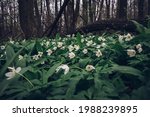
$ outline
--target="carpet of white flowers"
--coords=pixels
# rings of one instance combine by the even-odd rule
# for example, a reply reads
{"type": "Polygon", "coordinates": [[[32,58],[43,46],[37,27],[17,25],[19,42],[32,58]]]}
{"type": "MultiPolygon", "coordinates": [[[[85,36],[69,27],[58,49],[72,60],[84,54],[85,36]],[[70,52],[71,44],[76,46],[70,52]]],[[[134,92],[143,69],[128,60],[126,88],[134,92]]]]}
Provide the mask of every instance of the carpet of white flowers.
{"type": "Polygon", "coordinates": [[[58,34],[55,39],[50,39],[46,38],[38,39],[15,41],[9,41],[4,43],[0,45],[0,99],[149,99],[150,95],[150,54],[149,35],[134,36],[128,33],[123,35],[115,34],[107,35],[109,34],[104,34],[100,36],[96,35],[84,36],[79,34],[71,36],[69,35],[66,37],[60,37],[58,34]]]}

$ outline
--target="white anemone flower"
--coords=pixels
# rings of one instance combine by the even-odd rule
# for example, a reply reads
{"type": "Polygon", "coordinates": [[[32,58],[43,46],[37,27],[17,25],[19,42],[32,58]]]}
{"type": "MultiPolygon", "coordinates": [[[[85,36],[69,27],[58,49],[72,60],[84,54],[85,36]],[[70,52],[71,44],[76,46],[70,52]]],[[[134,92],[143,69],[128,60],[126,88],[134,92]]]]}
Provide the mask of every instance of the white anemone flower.
{"type": "Polygon", "coordinates": [[[102,52],[99,50],[97,51],[96,52],[96,56],[98,57],[102,56],[102,52]]]}
{"type": "Polygon", "coordinates": [[[81,48],[80,47],[79,45],[74,45],[75,51],[77,51],[81,48]]]}
{"type": "Polygon", "coordinates": [[[95,69],[96,68],[92,65],[87,65],[86,67],[86,71],[90,71],[89,72],[95,69]]]}
{"type": "Polygon", "coordinates": [[[63,46],[59,49],[64,50],[65,50],[65,46],[63,46]]]}
{"type": "Polygon", "coordinates": [[[6,73],[5,74],[6,78],[7,76],[7,80],[9,80],[15,77],[15,75],[19,73],[21,71],[21,67],[16,68],[16,69],[13,67],[9,67],[7,68],[11,71],[6,73]]]}
{"type": "Polygon", "coordinates": [[[1,47],[1,50],[4,50],[5,48],[5,46],[3,44],[1,47]]]}
{"type": "Polygon", "coordinates": [[[0,58],[1,58],[5,55],[3,55],[1,53],[0,58]]]}
{"type": "Polygon", "coordinates": [[[13,44],[14,44],[14,41],[10,40],[10,43],[13,44]]]}
{"type": "Polygon", "coordinates": [[[38,55],[34,55],[33,58],[33,60],[38,60],[39,58],[39,56],[38,55]]]}
{"type": "Polygon", "coordinates": [[[125,37],[125,41],[129,41],[132,40],[133,37],[132,37],[130,33],[128,33],[125,37]]]}
{"type": "Polygon", "coordinates": [[[45,44],[47,48],[48,47],[50,43],[48,40],[45,44]]]}
{"type": "Polygon", "coordinates": [[[69,58],[72,59],[75,57],[75,54],[72,52],[69,53],[69,58]]]}
{"type": "Polygon", "coordinates": [[[24,58],[22,57],[24,56],[20,55],[18,56],[19,60],[22,60],[24,58]]]}
{"type": "Polygon", "coordinates": [[[88,52],[87,48],[86,50],[85,48],[82,52],[85,54],[89,53],[88,52]]]}
{"type": "Polygon", "coordinates": [[[127,55],[130,57],[134,57],[136,55],[136,51],[133,49],[128,49],[127,51],[127,55]]]}
{"type": "Polygon", "coordinates": [[[54,47],[53,49],[54,51],[57,50],[57,47],[54,47]]]}
{"type": "Polygon", "coordinates": [[[104,47],[102,48],[106,47],[106,43],[102,43],[101,46],[102,47],[104,47]]]}
{"type": "Polygon", "coordinates": [[[121,35],[119,35],[118,41],[121,43],[125,42],[123,41],[124,37],[121,35]]]}
{"type": "Polygon", "coordinates": [[[141,44],[137,44],[136,47],[136,49],[142,48],[142,45],[141,44]]]}
{"type": "Polygon", "coordinates": [[[42,63],[41,61],[41,65],[45,64],[45,61],[43,61],[42,63]]]}
{"type": "Polygon", "coordinates": [[[66,36],[70,38],[71,36],[72,35],[68,35],[66,36]]]}
{"type": "Polygon", "coordinates": [[[140,53],[143,51],[142,47],[141,49],[140,47],[137,51],[140,53]]]}
{"type": "Polygon", "coordinates": [[[93,43],[92,39],[90,42],[89,40],[86,44],[87,46],[91,46],[93,43]]]}
{"type": "Polygon", "coordinates": [[[43,53],[44,52],[38,52],[38,56],[41,57],[42,57],[43,53]]]}
{"type": "Polygon", "coordinates": [[[48,56],[49,56],[53,53],[51,49],[49,49],[46,51],[48,56]]]}
{"type": "Polygon", "coordinates": [[[101,48],[101,45],[97,45],[96,47],[97,49],[101,48]]]}
{"type": "Polygon", "coordinates": [[[68,48],[71,53],[74,49],[75,48],[71,45],[69,45],[68,48]]]}
{"type": "Polygon", "coordinates": [[[107,40],[105,38],[100,36],[98,39],[99,41],[103,41],[103,42],[107,40]]]}
{"type": "Polygon", "coordinates": [[[64,64],[63,64],[57,68],[56,71],[57,72],[61,69],[65,70],[64,71],[65,76],[69,71],[69,69],[68,65],[64,64]]]}
{"type": "Polygon", "coordinates": [[[64,45],[63,44],[62,42],[58,42],[58,43],[57,47],[60,48],[64,45]]]}
{"type": "Polygon", "coordinates": [[[52,42],[52,45],[56,45],[56,42],[52,42]]]}
{"type": "Polygon", "coordinates": [[[82,44],[85,40],[83,39],[81,39],[82,44]]]}

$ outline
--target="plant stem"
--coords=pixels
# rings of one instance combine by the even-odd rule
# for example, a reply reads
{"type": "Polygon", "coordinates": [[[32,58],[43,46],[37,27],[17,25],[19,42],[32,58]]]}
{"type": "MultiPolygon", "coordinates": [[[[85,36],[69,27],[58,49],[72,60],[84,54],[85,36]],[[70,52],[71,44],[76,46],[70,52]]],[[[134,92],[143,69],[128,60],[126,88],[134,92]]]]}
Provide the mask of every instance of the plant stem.
{"type": "Polygon", "coordinates": [[[19,73],[16,74],[18,74],[24,78],[24,79],[28,81],[31,86],[34,87],[34,86],[30,80],[23,75],[19,73]]]}

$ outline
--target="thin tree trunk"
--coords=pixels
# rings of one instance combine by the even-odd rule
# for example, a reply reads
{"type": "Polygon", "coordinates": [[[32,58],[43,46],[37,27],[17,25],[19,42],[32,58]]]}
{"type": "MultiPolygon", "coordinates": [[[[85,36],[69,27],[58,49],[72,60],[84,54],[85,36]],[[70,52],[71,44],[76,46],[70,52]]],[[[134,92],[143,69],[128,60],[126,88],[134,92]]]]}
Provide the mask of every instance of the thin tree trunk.
{"type": "Polygon", "coordinates": [[[88,4],[87,0],[83,0],[83,9],[82,13],[83,11],[83,16],[84,20],[83,24],[86,25],[88,24],[88,4]]]}
{"type": "Polygon", "coordinates": [[[148,15],[150,15],[150,0],[148,0],[148,15]]]}
{"type": "Polygon", "coordinates": [[[51,24],[45,32],[44,32],[42,36],[50,36],[52,33],[55,27],[59,20],[67,5],[70,0],[65,0],[61,8],[60,9],[60,10],[52,25],[51,24]]]}
{"type": "Polygon", "coordinates": [[[107,16],[106,14],[108,20],[110,17],[110,0],[106,0],[106,6],[107,16]]]}
{"type": "Polygon", "coordinates": [[[34,1],[35,12],[36,16],[36,21],[37,35],[40,36],[41,34],[41,30],[42,32],[41,27],[41,16],[40,15],[38,6],[37,1],[34,1]]]}
{"type": "Polygon", "coordinates": [[[104,4],[103,6],[104,2],[104,0],[102,0],[100,6],[100,11],[98,21],[101,19],[102,19],[102,12],[103,8],[104,4]]]}
{"type": "Polygon", "coordinates": [[[117,9],[117,18],[122,20],[126,20],[127,18],[127,0],[118,0],[117,9]]]}
{"type": "Polygon", "coordinates": [[[138,19],[140,20],[144,18],[144,1],[146,0],[138,0],[138,19]]]}

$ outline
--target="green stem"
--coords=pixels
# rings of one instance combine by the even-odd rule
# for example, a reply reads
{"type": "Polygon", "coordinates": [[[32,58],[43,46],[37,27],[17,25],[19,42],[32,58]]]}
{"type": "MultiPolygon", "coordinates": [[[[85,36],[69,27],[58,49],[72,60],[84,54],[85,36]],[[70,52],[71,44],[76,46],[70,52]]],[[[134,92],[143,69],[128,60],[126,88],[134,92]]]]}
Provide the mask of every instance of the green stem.
{"type": "Polygon", "coordinates": [[[31,86],[34,87],[34,86],[30,80],[23,75],[19,73],[16,74],[18,74],[24,78],[24,79],[28,81],[31,86]]]}
{"type": "Polygon", "coordinates": [[[79,67],[72,67],[72,69],[78,69],[82,71],[83,71],[85,70],[79,67]]]}

